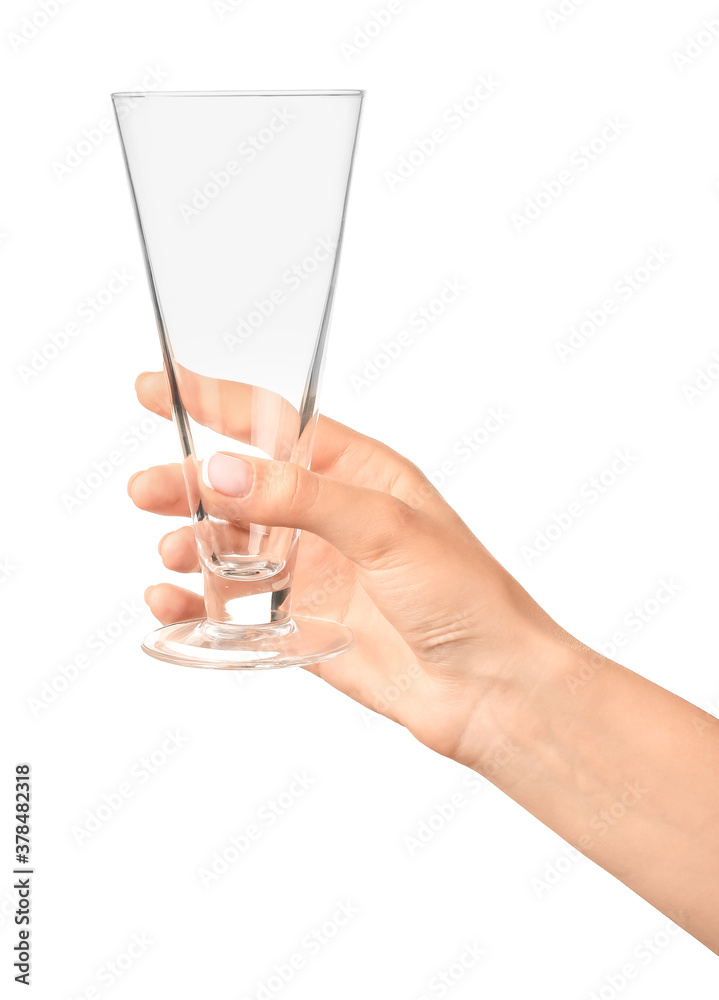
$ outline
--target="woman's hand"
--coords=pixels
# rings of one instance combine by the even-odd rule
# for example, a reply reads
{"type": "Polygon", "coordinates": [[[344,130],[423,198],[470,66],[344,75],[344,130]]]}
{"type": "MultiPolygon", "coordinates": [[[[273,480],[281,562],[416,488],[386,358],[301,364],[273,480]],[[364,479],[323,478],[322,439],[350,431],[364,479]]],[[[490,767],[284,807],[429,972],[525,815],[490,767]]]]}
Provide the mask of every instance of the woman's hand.
{"type": "MultiPolygon", "coordinates": [[[[593,651],[559,628],[489,553],[415,466],[382,444],[323,417],[318,423],[312,473],[289,463],[221,454],[210,457],[205,470],[213,508],[230,521],[303,528],[294,586],[294,610],[348,623],[356,634],[357,646],[338,658],[307,668],[362,704],[399,722],[427,746],[477,770],[568,841],[713,949],[719,949],[719,723],[697,707],[593,651]]],[[[249,388],[183,373],[183,400],[192,416],[241,442],[247,440],[242,394],[249,388]]],[[[180,465],[166,465],[135,475],[128,486],[137,506],[166,515],[190,514],[180,465]]],[[[147,591],[148,604],[162,623],[204,616],[203,599],[188,590],[164,583],[147,591]]],[[[198,570],[198,556],[191,526],[167,534],[159,544],[165,566],[182,573],[198,570]]],[[[170,416],[169,398],[162,373],[141,375],[136,386],[141,403],[158,414],[170,416]]],[[[285,424],[296,435],[297,413],[287,411],[285,424]]],[[[284,402],[274,398],[267,404],[277,413],[284,402]]]]}
{"type": "MultiPolygon", "coordinates": [[[[503,718],[521,711],[525,726],[531,727],[533,694],[545,688],[554,671],[560,637],[565,635],[482,545],[416,466],[383,444],[321,416],[316,431],[312,473],[287,463],[214,456],[207,471],[214,488],[213,509],[226,518],[302,529],[293,592],[293,611],[344,622],[352,628],[358,642],[342,657],[307,668],[365,706],[399,722],[428,747],[482,771],[501,755],[507,739],[503,718]]],[[[165,515],[190,515],[181,465],[172,463],[134,475],[129,484],[130,497],[142,509],[165,515]]],[[[182,395],[193,417],[218,429],[243,408],[221,402],[235,384],[189,382],[186,377],[182,395]]],[[[188,590],[168,583],[148,589],[145,597],[156,618],[165,623],[204,616],[203,598],[188,590]]],[[[165,567],[182,573],[199,571],[193,528],[189,524],[162,537],[159,550],[165,567]]],[[[135,384],[140,402],[155,413],[170,418],[169,396],[163,373],[145,373],[135,384]]],[[[234,439],[243,440],[243,427],[230,427],[234,439]]]]}

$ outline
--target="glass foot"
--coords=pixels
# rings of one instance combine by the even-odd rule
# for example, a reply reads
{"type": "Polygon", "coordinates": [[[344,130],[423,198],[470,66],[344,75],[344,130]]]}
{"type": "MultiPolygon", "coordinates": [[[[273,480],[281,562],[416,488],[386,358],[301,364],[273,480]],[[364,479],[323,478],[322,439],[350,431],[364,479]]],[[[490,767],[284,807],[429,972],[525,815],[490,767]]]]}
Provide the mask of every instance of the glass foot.
{"type": "Polygon", "coordinates": [[[348,626],[326,620],[298,616],[282,626],[259,626],[252,628],[233,626],[217,626],[204,619],[199,619],[167,625],[150,633],[142,642],[144,652],[160,660],[187,666],[215,669],[265,669],[305,665],[333,658],[351,648],[356,640],[348,626]]]}

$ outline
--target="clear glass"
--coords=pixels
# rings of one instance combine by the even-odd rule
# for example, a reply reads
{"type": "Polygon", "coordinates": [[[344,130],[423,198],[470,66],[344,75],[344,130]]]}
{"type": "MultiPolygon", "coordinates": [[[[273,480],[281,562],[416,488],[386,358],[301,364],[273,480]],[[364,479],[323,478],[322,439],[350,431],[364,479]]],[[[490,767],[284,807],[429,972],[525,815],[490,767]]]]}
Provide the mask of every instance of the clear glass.
{"type": "Polygon", "coordinates": [[[291,615],[292,583],[299,536],[298,530],[241,522],[230,505],[205,485],[201,464],[211,453],[244,454],[310,467],[318,398],[363,94],[359,91],[137,93],[112,95],[146,265],[173,412],[182,447],[184,476],[204,583],[206,619],[168,625],[146,636],[142,648],[156,658],[194,666],[222,668],[262,668],[312,663],[335,656],[352,646],[352,632],[343,624],[291,615]]]}

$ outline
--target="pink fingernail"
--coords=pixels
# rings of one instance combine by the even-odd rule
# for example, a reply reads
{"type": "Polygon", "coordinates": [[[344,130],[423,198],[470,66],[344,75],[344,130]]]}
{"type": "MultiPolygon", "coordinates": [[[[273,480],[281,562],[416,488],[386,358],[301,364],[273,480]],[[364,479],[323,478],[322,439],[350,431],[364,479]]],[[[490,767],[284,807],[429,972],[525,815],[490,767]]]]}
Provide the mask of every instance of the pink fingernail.
{"type": "Polygon", "coordinates": [[[253,474],[252,466],[242,459],[220,453],[213,453],[204,460],[202,468],[202,474],[203,480],[208,487],[229,496],[238,497],[245,497],[251,489],[253,474]]]}

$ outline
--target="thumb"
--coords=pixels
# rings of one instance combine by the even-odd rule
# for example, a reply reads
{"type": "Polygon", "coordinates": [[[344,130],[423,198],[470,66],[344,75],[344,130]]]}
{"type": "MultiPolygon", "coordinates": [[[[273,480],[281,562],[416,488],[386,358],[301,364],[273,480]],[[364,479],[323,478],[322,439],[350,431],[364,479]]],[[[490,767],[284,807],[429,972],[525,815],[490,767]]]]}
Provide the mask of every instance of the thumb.
{"type": "Polygon", "coordinates": [[[230,520],[304,529],[323,538],[364,570],[376,570],[401,562],[401,554],[415,544],[420,526],[428,520],[426,515],[387,493],[328,478],[291,463],[244,457],[217,451],[206,458],[202,466],[202,481],[214,494],[211,499],[213,514],[230,520]]]}
{"type": "Polygon", "coordinates": [[[322,476],[293,464],[216,452],[203,462],[203,477],[213,513],[228,520],[304,529],[326,540],[357,566],[361,584],[379,611],[420,658],[442,660],[446,643],[473,644],[475,635],[474,607],[486,601],[486,569],[495,561],[448,505],[433,506],[432,511],[414,508],[391,494],[322,476]],[[468,565],[476,567],[470,580],[468,565]],[[475,595],[467,605],[467,593],[475,595]]]}

